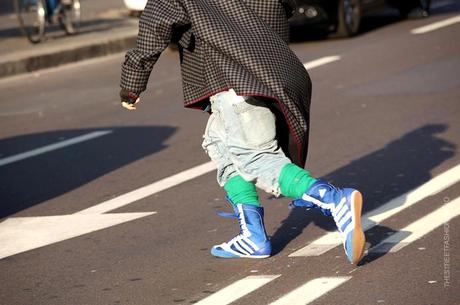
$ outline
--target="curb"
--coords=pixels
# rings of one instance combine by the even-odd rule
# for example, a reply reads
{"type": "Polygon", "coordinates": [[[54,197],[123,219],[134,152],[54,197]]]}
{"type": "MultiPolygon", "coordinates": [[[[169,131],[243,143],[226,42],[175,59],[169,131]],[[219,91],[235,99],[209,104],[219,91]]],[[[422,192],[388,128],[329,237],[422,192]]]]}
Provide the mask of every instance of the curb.
{"type": "Polygon", "coordinates": [[[86,59],[104,56],[125,51],[135,46],[138,31],[137,28],[129,28],[129,29],[118,31],[109,35],[105,35],[101,38],[102,34],[98,33],[72,37],[75,38],[64,45],[55,45],[51,47],[45,46],[41,49],[24,51],[5,56],[0,59],[0,78],[7,77],[53,67],[86,59]]]}

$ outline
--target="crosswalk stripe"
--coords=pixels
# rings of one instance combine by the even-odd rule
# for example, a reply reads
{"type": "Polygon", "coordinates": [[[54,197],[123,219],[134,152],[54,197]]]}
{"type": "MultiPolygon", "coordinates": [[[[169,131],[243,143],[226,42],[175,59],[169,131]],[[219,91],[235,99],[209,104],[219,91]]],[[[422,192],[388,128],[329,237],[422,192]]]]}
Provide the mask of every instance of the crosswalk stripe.
{"type": "Polygon", "coordinates": [[[104,229],[155,214],[158,212],[142,212],[140,213],[117,213],[98,215],[61,215],[49,216],[27,217],[13,217],[0,222],[0,260],[7,257],[27,251],[35,249],[104,229]]]}
{"type": "Polygon", "coordinates": [[[424,236],[443,224],[448,222],[460,214],[460,197],[459,197],[418,220],[401,229],[396,233],[385,239],[368,251],[377,253],[396,252],[424,236]]]}
{"type": "Polygon", "coordinates": [[[75,214],[100,214],[108,212],[124,206],[170,188],[215,170],[215,165],[211,160],[209,162],[199,165],[171,176],[137,189],[130,192],[108,200],[78,212],[75,214]]]}
{"type": "MultiPolygon", "coordinates": [[[[373,227],[377,224],[389,218],[429,196],[434,195],[454,184],[460,181],[460,164],[459,164],[434,178],[413,190],[406,193],[391,200],[385,204],[363,215],[362,225],[364,230],[367,230],[373,227]]],[[[306,246],[290,254],[289,257],[299,257],[318,256],[334,248],[342,243],[342,238],[339,232],[331,232],[315,240],[306,246]]]]}
{"type": "Polygon", "coordinates": [[[446,27],[460,22],[460,15],[458,15],[453,17],[443,20],[424,26],[411,30],[412,35],[413,34],[422,34],[446,27]]]}
{"type": "Polygon", "coordinates": [[[3,166],[9,164],[32,157],[69,146],[103,136],[113,132],[112,130],[100,130],[102,131],[97,131],[89,133],[76,137],[45,146],[38,148],[25,152],[4,158],[0,159],[0,166],[3,166]]]}
{"type": "Polygon", "coordinates": [[[335,55],[333,56],[328,56],[313,60],[304,64],[305,69],[309,70],[323,65],[337,61],[341,59],[341,56],[335,55]]]}
{"type": "Polygon", "coordinates": [[[350,277],[321,277],[310,281],[299,287],[295,289],[279,299],[269,305],[306,305],[317,299],[352,278],[350,277]]]}
{"type": "Polygon", "coordinates": [[[217,305],[215,304],[224,305],[229,304],[246,295],[254,291],[272,281],[282,275],[259,275],[257,276],[249,276],[237,281],[213,294],[206,298],[194,304],[197,305],[217,305]]]}

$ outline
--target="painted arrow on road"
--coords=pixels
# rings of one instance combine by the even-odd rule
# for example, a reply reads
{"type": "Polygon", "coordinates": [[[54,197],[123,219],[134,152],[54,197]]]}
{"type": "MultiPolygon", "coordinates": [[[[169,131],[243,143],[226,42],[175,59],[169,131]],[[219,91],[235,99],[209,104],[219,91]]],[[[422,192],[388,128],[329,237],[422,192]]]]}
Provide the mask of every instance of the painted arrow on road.
{"type": "Polygon", "coordinates": [[[145,186],[70,215],[35,217],[12,217],[0,223],[0,259],[9,256],[30,250],[113,226],[119,224],[157,213],[158,212],[132,213],[107,213],[109,212],[165,190],[215,170],[215,166],[211,161],[194,167],[145,186]]]}
{"type": "MultiPolygon", "coordinates": [[[[102,212],[94,212],[94,213],[53,216],[31,217],[15,217],[9,218],[0,223],[0,259],[20,253],[79,236],[137,219],[157,213],[155,212],[102,214],[102,212]]],[[[0,159],[0,166],[6,165],[39,155],[104,136],[113,132],[110,130],[100,130],[73,138],[45,146],[22,153],[5,158],[0,159]]]]}

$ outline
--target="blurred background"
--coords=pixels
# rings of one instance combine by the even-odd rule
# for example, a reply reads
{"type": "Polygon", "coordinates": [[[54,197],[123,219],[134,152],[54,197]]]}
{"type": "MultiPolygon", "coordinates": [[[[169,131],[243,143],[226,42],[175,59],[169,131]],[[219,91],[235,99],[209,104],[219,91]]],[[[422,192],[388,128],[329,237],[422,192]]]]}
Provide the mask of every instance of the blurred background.
{"type": "MultiPolygon", "coordinates": [[[[138,18],[147,0],[2,0],[0,10],[0,54],[3,59],[0,60],[0,77],[41,69],[83,59],[111,54],[134,47],[137,31],[138,18]]],[[[429,16],[431,0],[376,0],[372,1],[354,0],[337,0],[333,1],[319,0],[295,0],[296,6],[290,21],[292,31],[290,39],[294,42],[299,41],[350,37],[409,18],[423,18],[429,16]]]]}

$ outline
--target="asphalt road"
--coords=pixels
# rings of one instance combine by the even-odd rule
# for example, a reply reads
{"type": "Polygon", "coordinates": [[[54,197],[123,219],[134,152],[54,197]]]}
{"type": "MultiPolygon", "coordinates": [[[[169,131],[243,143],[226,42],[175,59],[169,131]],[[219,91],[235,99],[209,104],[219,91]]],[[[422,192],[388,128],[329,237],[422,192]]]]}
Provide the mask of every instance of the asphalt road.
{"type": "Polygon", "coordinates": [[[264,260],[224,260],[213,258],[209,252],[211,245],[231,239],[237,232],[236,223],[216,217],[215,212],[228,208],[200,143],[208,114],[183,108],[178,59],[178,55],[170,51],[163,54],[155,69],[138,111],[128,112],[121,109],[117,96],[121,54],[28,75],[0,80],[0,257],[0,304],[58,304],[228,304],[327,304],[460,305],[460,210],[460,154],[460,22],[421,34],[413,34],[411,30],[460,15],[460,5],[456,3],[438,7],[429,19],[401,21],[391,16],[381,17],[378,28],[368,19],[363,33],[355,38],[295,42],[291,46],[304,63],[328,57],[310,71],[313,87],[311,142],[307,167],[315,176],[327,178],[337,184],[358,187],[365,195],[364,211],[369,224],[367,232],[369,252],[358,268],[347,263],[340,245],[334,243],[334,222],[313,211],[286,208],[289,202],[260,193],[266,210],[266,226],[274,247],[274,256],[264,260]],[[164,179],[203,164],[205,165],[168,180],[164,179]]]}

